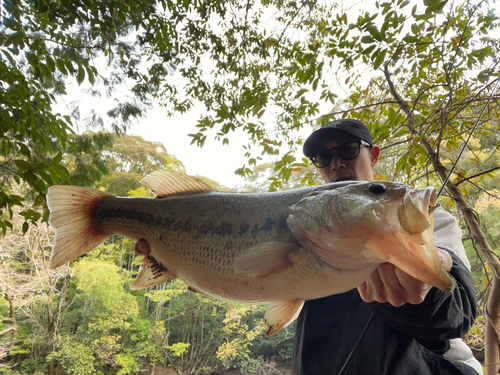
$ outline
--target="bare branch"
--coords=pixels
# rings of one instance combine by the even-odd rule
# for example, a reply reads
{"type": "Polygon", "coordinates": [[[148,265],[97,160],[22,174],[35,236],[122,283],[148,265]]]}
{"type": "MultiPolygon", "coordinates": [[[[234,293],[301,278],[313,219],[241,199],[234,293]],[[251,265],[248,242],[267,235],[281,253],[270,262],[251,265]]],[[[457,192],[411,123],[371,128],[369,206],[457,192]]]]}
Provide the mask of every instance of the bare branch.
{"type": "MultiPolygon", "coordinates": [[[[500,166],[497,166],[495,167],[485,171],[483,171],[474,175],[469,176],[455,183],[457,186],[464,182],[468,181],[482,175],[492,172],[496,170],[500,170],[500,166]]],[[[477,186],[476,184],[473,185],[477,186]]]]}

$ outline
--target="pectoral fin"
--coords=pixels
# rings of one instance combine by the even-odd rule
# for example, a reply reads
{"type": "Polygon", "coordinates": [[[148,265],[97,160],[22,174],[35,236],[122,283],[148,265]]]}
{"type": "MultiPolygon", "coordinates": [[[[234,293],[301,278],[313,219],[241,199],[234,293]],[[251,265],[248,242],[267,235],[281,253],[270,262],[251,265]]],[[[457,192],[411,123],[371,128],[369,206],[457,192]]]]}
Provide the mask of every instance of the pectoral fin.
{"type": "Polygon", "coordinates": [[[157,285],[176,279],[177,277],[171,273],[168,272],[166,268],[162,265],[154,258],[150,255],[146,255],[144,259],[138,274],[136,278],[130,285],[130,290],[138,290],[157,285]]]}
{"type": "Polygon", "coordinates": [[[283,328],[287,326],[293,322],[299,315],[305,301],[302,299],[293,299],[295,300],[280,301],[274,302],[270,304],[268,309],[265,314],[264,319],[266,326],[266,338],[277,333],[283,328]]]}
{"type": "Polygon", "coordinates": [[[249,276],[254,277],[264,277],[281,272],[294,264],[290,259],[289,254],[293,251],[299,248],[299,245],[292,243],[268,242],[266,243],[262,243],[246,250],[235,259],[233,266],[235,273],[244,273],[249,276]]]}

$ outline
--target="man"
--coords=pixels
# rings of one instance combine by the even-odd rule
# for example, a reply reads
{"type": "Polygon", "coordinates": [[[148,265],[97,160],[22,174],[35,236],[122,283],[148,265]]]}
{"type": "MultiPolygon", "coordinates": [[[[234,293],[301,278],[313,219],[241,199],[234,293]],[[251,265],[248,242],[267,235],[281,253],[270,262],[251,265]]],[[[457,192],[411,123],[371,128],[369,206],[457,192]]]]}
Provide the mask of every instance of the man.
{"type": "MultiPolygon", "coordinates": [[[[476,375],[482,372],[479,362],[475,360],[469,348],[458,338],[464,336],[475,321],[476,305],[474,285],[470,272],[470,267],[461,240],[461,231],[453,217],[441,208],[434,211],[434,242],[437,247],[443,268],[455,278],[458,286],[451,292],[443,292],[412,277],[389,263],[382,263],[361,286],[349,292],[306,302],[298,319],[294,344],[293,375],[352,374],[467,374],[476,375]]],[[[368,128],[360,121],[352,119],[334,120],[312,133],[304,144],[304,154],[312,160],[325,182],[353,180],[373,181],[373,168],[377,163],[380,150],[375,146],[368,128]]]]}

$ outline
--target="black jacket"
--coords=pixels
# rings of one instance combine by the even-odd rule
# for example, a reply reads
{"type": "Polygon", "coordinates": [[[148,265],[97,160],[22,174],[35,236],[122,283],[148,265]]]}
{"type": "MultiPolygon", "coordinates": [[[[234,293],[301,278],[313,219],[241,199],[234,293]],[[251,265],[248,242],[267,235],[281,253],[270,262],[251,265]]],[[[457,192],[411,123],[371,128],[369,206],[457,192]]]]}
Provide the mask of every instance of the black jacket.
{"type": "Polygon", "coordinates": [[[414,374],[450,375],[465,374],[477,375],[474,369],[465,364],[442,356],[449,348],[449,339],[463,337],[475,321],[476,305],[474,283],[470,273],[456,255],[450,252],[453,260],[453,266],[450,274],[456,279],[457,287],[451,292],[443,292],[436,288],[430,290],[423,303],[416,305],[406,304],[398,308],[386,303],[364,303],[356,290],[315,300],[306,301],[297,322],[294,346],[292,375],[309,375],[338,374],[373,313],[371,321],[344,374],[360,375],[365,374],[409,375],[414,374]]]}

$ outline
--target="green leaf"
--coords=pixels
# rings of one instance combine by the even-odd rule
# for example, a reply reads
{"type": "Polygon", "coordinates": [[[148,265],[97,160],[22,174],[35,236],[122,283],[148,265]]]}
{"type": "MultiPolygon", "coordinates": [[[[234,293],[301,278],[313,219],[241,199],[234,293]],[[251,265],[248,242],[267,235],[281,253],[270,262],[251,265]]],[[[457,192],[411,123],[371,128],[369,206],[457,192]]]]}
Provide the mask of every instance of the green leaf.
{"type": "Polygon", "coordinates": [[[394,134],[394,138],[397,138],[404,135],[408,133],[408,130],[405,128],[403,128],[403,129],[399,131],[394,134]]]}
{"type": "Polygon", "coordinates": [[[32,65],[34,65],[38,63],[39,61],[38,56],[37,58],[36,54],[29,52],[25,52],[25,55],[28,62],[32,65]]]}
{"type": "Polygon", "coordinates": [[[423,1],[425,6],[429,7],[430,6],[434,6],[438,4],[440,0],[425,0],[423,1]]]}
{"type": "Polygon", "coordinates": [[[49,68],[51,72],[55,72],[55,63],[51,56],[47,55],[46,58],[46,64],[48,68],[49,68]]]}
{"type": "Polygon", "coordinates": [[[361,54],[366,55],[371,53],[376,47],[376,45],[374,44],[361,51],[361,54]]]}
{"type": "Polygon", "coordinates": [[[25,144],[21,142],[17,142],[18,147],[19,146],[21,154],[25,156],[29,159],[31,158],[31,153],[29,149],[25,144]]]}
{"type": "Polygon", "coordinates": [[[70,182],[70,178],[68,170],[64,167],[60,165],[55,165],[49,169],[49,171],[50,173],[50,170],[54,170],[60,178],[68,182],[70,182]]]}
{"type": "Polygon", "coordinates": [[[64,62],[64,64],[69,73],[73,74],[75,71],[74,67],[71,61],[69,60],[63,60],[64,62]]]}
{"type": "Polygon", "coordinates": [[[442,11],[442,10],[446,5],[448,1],[448,0],[443,1],[437,0],[424,0],[424,5],[428,6],[427,7],[425,13],[428,14],[434,12],[438,13],[442,11]]]}
{"type": "Polygon", "coordinates": [[[77,77],[77,81],[79,85],[82,83],[85,78],[85,68],[84,70],[83,66],[79,65],[78,70],[77,77]]]}
{"type": "Polygon", "coordinates": [[[318,87],[319,82],[319,78],[316,78],[313,83],[312,88],[313,86],[313,91],[316,91],[318,87]]]}
{"type": "Polygon", "coordinates": [[[13,160],[17,167],[19,172],[21,173],[24,171],[34,170],[33,169],[32,164],[22,159],[13,160]]]}
{"type": "Polygon", "coordinates": [[[22,43],[25,35],[24,32],[14,32],[8,36],[8,40],[14,44],[17,45],[23,44],[22,43]]]}
{"type": "Polygon", "coordinates": [[[372,37],[366,35],[361,38],[361,42],[366,44],[370,44],[375,42],[375,39],[372,37]]]}
{"type": "Polygon", "coordinates": [[[378,29],[375,25],[371,24],[372,25],[368,25],[367,28],[368,32],[378,41],[382,41],[383,39],[382,35],[378,29]]]}
{"type": "Polygon", "coordinates": [[[388,112],[388,118],[391,123],[394,124],[395,116],[395,112],[393,107],[389,107],[388,112]]]}
{"type": "Polygon", "coordinates": [[[406,36],[402,39],[407,43],[418,43],[422,41],[417,37],[415,36],[408,36],[410,35],[406,36]]]}
{"type": "Polygon", "coordinates": [[[68,73],[63,59],[57,58],[56,61],[56,65],[57,67],[63,75],[67,75],[68,73]]]}
{"type": "Polygon", "coordinates": [[[378,53],[378,54],[374,62],[374,69],[378,69],[380,66],[384,61],[387,51],[386,49],[385,49],[378,53]]]}
{"type": "Polygon", "coordinates": [[[2,50],[2,51],[10,63],[13,65],[15,64],[15,62],[13,58],[9,52],[5,50],[2,50]]]}
{"type": "Polygon", "coordinates": [[[91,85],[94,85],[95,81],[95,76],[91,68],[92,67],[88,67],[86,68],[87,72],[88,79],[91,85]]]}
{"type": "Polygon", "coordinates": [[[37,182],[37,178],[35,174],[30,171],[28,171],[23,173],[22,172],[22,177],[27,181],[32,183],[37,182]]]}
{"type": "Polygon", "coordinates": [[[310,90],[303,88],[299,90],[295,96],[295,98],[298,98],[304,95],[304,93],[308,92],[310,90]]]}
{"type": "Polygon", "coordinates": [[[52,162],[52,166],[53,165],[59,164],[62,159],[62,152],[60,152],[53,158],[52,162]]]}

